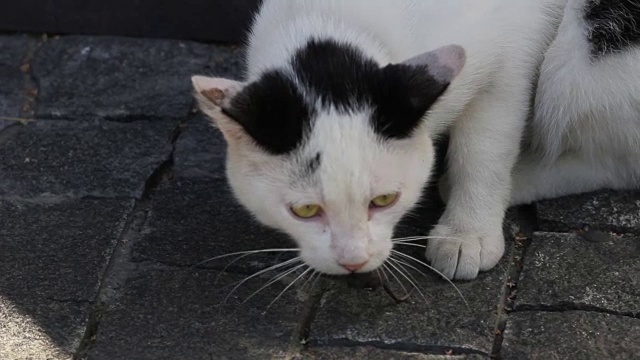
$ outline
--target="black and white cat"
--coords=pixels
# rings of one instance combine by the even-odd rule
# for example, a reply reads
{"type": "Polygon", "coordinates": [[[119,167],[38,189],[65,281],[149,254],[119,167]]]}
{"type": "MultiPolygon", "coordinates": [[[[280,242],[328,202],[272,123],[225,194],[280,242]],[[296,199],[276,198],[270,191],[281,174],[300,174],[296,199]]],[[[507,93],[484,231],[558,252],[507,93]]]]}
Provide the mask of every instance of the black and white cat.
{"type": "Polygon", "coordinates": [[[425,257],[448,278],[471,279],[496,265],[504,251],[502,224],[507,206],[602,188],[634,188],[640,184],[640,0],[266,0],[255,18],[247,51],[247,80],[243,82],[198,76],[192,78],[201,109],[211,117],[228,142],[227,176],[237,199],[263,223],[286,232],[297,242],[303,261],[317,271],[331,275],[371,271],[381,266],[390,255],[394,226],[417,202],[434,165],[434,139],[449,132],[448,171],[440,186],[448,207],[431,233],[425,257]]]}

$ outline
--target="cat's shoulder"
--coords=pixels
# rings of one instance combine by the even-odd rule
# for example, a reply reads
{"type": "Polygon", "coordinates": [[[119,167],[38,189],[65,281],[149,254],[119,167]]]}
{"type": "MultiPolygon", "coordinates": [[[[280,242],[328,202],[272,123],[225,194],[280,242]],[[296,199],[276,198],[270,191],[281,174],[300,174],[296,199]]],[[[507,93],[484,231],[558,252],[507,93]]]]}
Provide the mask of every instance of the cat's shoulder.
{"type": "Polygon", "coordinates": [[[590,44],[592,55],[597,57],[623,51],[630,47],[640,47],[640,0],[585,0],[581,9],[583,18],[587,27],[587,38],[590,44]]]}

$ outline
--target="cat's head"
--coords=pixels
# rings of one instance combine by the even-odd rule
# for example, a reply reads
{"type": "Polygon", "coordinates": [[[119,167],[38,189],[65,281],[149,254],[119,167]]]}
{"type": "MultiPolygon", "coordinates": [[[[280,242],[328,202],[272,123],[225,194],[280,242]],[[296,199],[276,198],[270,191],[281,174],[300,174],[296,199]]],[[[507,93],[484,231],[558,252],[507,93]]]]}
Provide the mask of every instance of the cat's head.
{"type": "Polygon", "coordinates": [[[227,175],[236,198],[263,223],[288,233],[299,245],[301,258],[315,270],[327,274],[347,274],[351,272],[368,272],[380,266],[390,255],[392,234],[397,223],[419,200],[423,187],[429,178],[434,159],[432,136],[425,125],[427,112],[461,70],[465,61],[464,50],[458,46],[446,46],[417,56],[400,63],[381,66],[353,47],[331,41],[311,41],[297,52],[286,65],[266,72],[249,82],[199,76],[192,77],[200,107],[222,132],[228,144],[227,175]]]}

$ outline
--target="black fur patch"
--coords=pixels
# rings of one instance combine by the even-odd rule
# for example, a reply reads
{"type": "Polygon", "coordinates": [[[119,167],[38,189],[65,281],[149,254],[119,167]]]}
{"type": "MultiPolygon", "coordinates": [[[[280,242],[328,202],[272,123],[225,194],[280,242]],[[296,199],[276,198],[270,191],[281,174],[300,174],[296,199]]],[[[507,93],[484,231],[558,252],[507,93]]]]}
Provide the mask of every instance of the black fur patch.
{"type": "Polygon", "coordinates": [[[425,113],[446,89],[448,85],[439,82],[430,75],[426,67],[418,67],[398,64],[381,67],[372,59],[366,56],[358,49],[353,46],[328,39],[322,40],[311,40],[295,54],[291,62],[294,70],[302,83],[323,106],[332,106],[342,112],[354,112],[368,107],[373,108],[372,125],[376,132],[384,138],[405,138],[411,135],[425,113]]]}
{"type": "Polygon", "coordinates": [[[317,152],[313,157],[301,161],[299,167],[299,171],[297,174],[296,180],[303,179],[307,181],[313,178],[321,164],[321,153],[317,152]]]}
{"type": "Polygon", "coordinates": [[[302,95],[297,89],[292,81],[279,71],[270,71],[262,75],[260,79],[246,86],[231,102],[231,107],[224,110],[241,125],[257,144],[271,154],[278,155],[289,153],[299,146],[312,127],[313,111],[305,103],[302,95]]]}
{"type": "Polygon", "coordinates": [[[321,153],[317,152],[315,156],[308,161],[306,166],[306,170],[309,174],[313,174],[319,167],[321,163],[321,153]]]}
{"type": "Polygon", "coordinates": [[[630,46],[636,45],[640,45],[640,0],[591,0],[587,2],[585,10],[585,20],[589,28],[588,39],[591,45],[591,49],[592,55],[597,57],[613,53],[619,52],[630,46]]]}

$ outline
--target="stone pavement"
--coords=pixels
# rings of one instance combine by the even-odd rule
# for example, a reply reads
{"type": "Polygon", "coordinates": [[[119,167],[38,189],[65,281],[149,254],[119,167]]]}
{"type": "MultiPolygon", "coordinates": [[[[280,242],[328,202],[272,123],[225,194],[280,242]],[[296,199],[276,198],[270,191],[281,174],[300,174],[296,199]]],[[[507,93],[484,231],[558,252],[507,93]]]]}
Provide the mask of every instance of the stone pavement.
{"type": "MultiPolygon", "coordinates": [[[[276,274],[266,272],[232,291],[236,283],[250,274],[291,258],[290,252],[249,255],[232,264],[225,258],[200,264],[205,259],[241,250],[292,247],[283,235],[259,226],[232,198],[223,175],[224,146],[219,134],[193,108],[189,77],[197,73],[241,77],[241,52],[233,47],[180,41],[68,36],[48,38],[0,34],[0,329],[0,359],[306,359],[479,359],[491,356],[507,359],[628,359],[640,357],[640,192],[603,192],[555,200],[510,210],[506,225],[509,252],[495,269],[470,282],[457,282],[461,295],[449,284],[413,262],[427,274],[409,273],[399,277],[407,287],[409,278],[420,286],[405,303],[396,304],[382,289],[370,290],[339,280],[299,281],[271,304],[299,273],[293,273],[244,301],[276,274]]],[[[424,234],[437,216],[438,202],[426,200],[421,209],[423,220],[409,219],[398,230],[406,235],[424,234]]],[[[421,258],[421,248],[408,248],[407,254],[421,258]]]]}

